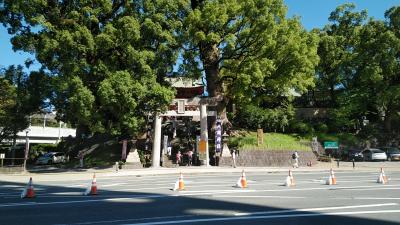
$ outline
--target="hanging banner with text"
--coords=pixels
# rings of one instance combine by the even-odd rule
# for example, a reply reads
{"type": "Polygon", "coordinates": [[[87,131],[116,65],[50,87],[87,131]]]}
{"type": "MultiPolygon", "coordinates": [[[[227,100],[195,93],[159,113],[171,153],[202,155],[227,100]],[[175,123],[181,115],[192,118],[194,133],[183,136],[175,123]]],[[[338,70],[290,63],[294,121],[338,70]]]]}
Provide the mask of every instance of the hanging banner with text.
{"type": "Polygon", "coordinates": [[[222,121],[219,119],[217,119],[216,122],[215,139],[215,151],[216,153],[220,153],[222,149],[222,121]]]}

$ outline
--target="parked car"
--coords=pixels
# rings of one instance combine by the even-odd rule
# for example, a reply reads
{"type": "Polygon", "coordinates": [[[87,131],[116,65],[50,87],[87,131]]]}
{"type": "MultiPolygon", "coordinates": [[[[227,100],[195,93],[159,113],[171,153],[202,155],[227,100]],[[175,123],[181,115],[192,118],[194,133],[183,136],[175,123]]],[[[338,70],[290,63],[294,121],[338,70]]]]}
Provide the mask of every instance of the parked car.
{"type": "Polygon", "coordinates": [[[380,148],[387,154],[387,157],[389,161],[400,161],[400,149],[399,149],[395,147],[384,147],[380,148]]]}
{"type": "Polygon", "coordinates": [[[362,150],[356,149],[352,149],[348,151],[348,160],[350,161],[354,160],[355,161],[362,161],[364,160],[363,155],[361,152],[362,152],[362,150]]]}
{"type": "Polygon", "coordinates": [[[60,152],[51,152],[44,154],[45,155],[39,157],[36,162],[37,165],[49,164],[58,163],[62,163],[66,161],[66,157],[64,153],[60,152]]]}
{"type": "Polygon", "coordinates": [[[387,160],[387,156],[385,152],[379,149],[371,148],[372,149],[367,149],[362,151],[361,154],[363,155],[363,159],[366,161],[385,161],[387,160]]]}

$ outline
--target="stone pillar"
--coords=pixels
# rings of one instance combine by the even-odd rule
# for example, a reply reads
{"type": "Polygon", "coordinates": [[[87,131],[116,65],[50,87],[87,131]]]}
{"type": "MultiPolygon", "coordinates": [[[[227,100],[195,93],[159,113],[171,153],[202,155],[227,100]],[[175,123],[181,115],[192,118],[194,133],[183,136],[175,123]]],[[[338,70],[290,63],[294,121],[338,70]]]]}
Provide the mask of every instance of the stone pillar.
{"type": "Polygon", "coordinates": [[[159,168],[160,166],[160,159],[161,135],[161,118],[158,113],[157,115],[156,113],[154,120],[154,133],[153,140],[152,159],[152,167],[155,168],[159,168]]]}
{"type": "Polygon", "coordinates": [[[201,132],[200,139],[206,141],[206,165],[204,166],[208,167],[209,165],[209,151],[208,140],[208,136],[207,117],[207,106],[205,103],[201,103],[200,108],[200,118],[201,132]]]}
{"type": "Polygon", "coordinates": [[[227,136],[226,131],[223,135],[223,146],[221,154],[221,157],[231,157],[231,155],[228,145],[228,134],[227,136]]]}
{"type": "Polygon", "coordinates": [[[173,126],[173,133],[172,137],[173,139],[176,138],[177,132],[177,128],[176,130],[177,124],[177,119],[178,118],[174,117],[172,122],[173,126]]]}

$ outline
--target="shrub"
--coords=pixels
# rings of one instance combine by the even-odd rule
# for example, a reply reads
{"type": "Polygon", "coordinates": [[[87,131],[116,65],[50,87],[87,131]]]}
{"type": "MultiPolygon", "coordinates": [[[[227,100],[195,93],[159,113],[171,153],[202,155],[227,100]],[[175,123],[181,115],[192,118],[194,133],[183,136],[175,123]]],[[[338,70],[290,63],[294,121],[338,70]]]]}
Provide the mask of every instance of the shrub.
{"type": "Polygon", "coordinates": [[[316,126],[316,130],[319,132],[323,133],[327,133],[329,129],[327,125],[323,123],[318,123],[316,126]]]}
{"type": "Polygon", "coordinates": [[[48,152],[53,152],[58,150],[56,149],[58,149],[56,144],[35,144],[37,145],[32,145],[29,152],[29,158],[33,159],[48,152]]]}
{"type": "Polygon", "coordinates": [[[314,130],[311,125],[308,124],[301,121],[295,121],[291,126],[292,131],[295,131],[293,132],[301,134],[303,135],[310,134],[314,133],[314,130]]]}

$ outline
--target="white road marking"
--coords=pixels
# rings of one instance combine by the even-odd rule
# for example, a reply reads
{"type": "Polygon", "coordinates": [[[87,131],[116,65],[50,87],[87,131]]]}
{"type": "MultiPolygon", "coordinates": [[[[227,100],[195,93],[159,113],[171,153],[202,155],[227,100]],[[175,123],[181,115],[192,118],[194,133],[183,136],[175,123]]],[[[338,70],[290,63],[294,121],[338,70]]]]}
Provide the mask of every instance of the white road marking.
{"type": "Polygon", "coordinates": [[[288,210],[266,211],[261,212],[241,213],[233,214],[236,216],[248,216],[252,215],[269,214],[287,213],[298,212],[318,212],[331,210],[344,209],[364,208],[376,207],[391,206],[396,206],[400,204],[396,203],[385,203],[383,204],[374,204],[362,205],[342,206],[329,207],[309,208],[298,209],[288,210]]]}
{"type": "Polygon", "coordinates": [[[127,184],[128,183],[115,183],[111,184],[106,184],[100,186],[102,187],[108,187],[119,186],[127,184]]]}
{"type": "Polygon", "coordinates": [[[181,216],[173,216],[157,217],[143,218],[127,219],[113,220],[99,221],[85,222],[79,223],[57,224],[54,225],[86,225],[102,223],[106,223],[108,224],[120,222],[137,221],[141,221],[153,219],[163,219],[161,220],[170,219],[185,218],[189,217],[193,217],[193,215],[183,215],[181,216]]]}
{"type": "Polygon", "coordinates": [[[79,192],[58,192],[50,193],[48,194],[55,195],[82,195],[82,193],[83,191],[79,192]]]}
{"type": "Polygon", "coordinates": [[[400,200],[400,198],[393,198],[377,197],[354,197],[354,199],[361,200],[400,200]]]}
{"type": "Polygon", "coordinates": [[[104,201],[111,202],[121,202],[128,203],[126,202],[133,203],[148,203],[152,201],[148,198],[109,198],[111,199],[107,199],[104,201]]]}
{"type": "Polygon", "coordinates": [[[304,191],[323,190],[344,190],[357,189],[357,191],[362,190],[362,188],[374,188],[377,190],[384,189],[382,188],[389,187],[399,187],[400,189],[400,185],[388,185],[382,186],[372,185],[374,186],[368,185],[370,186],[346,186],[348,187],[342,186],[344,187],[338,186],[331,186],[315,188],[290,188],[278,189],[274,189],[260,190],[256,189],[257,192],[275,192],[294,191],[304,191]]]}
{"type": "Polygon", "coordinates": [[[20,188],[24,186],[21,185],[0,185],[0,188],[20,188]]]}
{"type": "Polygon", "coordinates": [[[149,222],[141,223],[137,223],[123,224],[126,225],[156,225],[171,224],[194,223],[204,222],[227,221],[247,220],[266,219],[284,218],[307,217],[327,216],[334,215],[347,215],[368,214],[372,214],[395,213],[399,213],[400,210],[382,210],[378,211],[369,211],[349,212],[345,212],[323,213],[314,213],[292,214],[283,214],[263,216],[256,216],[234,217],[211,218],[199,219],[191,219],[183,220],[165,221],[149,222]]]}
{"type": "Polygon", "coordinates": [[[243,196],[237,195],[213,195],[213,197],[220,198],[280,198],[297,199],[303,199],[308,197],[289,196],[265,196],[261,195],[255,196],[251,196],[241,195],[243,196]]]}
{"type": "Polygon", "coordinates": [[[68,188],[83,187],[88,185],[80,184],[77,184],[73,185],[65,186],[68,188]]]}

